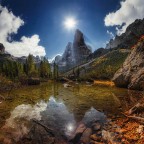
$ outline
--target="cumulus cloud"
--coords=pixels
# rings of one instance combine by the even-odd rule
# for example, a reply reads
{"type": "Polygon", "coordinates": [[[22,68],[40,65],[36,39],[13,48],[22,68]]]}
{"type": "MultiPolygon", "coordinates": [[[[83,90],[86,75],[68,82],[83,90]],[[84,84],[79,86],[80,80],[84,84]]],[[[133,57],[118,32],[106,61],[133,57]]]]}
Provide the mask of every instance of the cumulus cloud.
{"type": "Polygon", "coordinates": [[[22,37],[20,42],[18,42],[14,41],[10,43],[8,42],[5,43],[5,47],[8,48],[9,53],[11,53],[11,54],[19,57],[20,56],[26,56],[30,54],[33,54],[34,56],[39,55],[39,56],[43,56],[45,55],[45,51],[44,47],[40,46],[39,47],[39,42],[40,40],[38,35],[34,35],[30,37],[26,37],[24,36],[22,37]]]}
{"type": "Polygon", "coordinates": [[[131,24],[133,22],[137,19],[143,19],[144,17],[144,0],[127,0],[123,1],[123,0],[120,3],[120,7],[117,11],[109,13],[110,14],[107,14],[104,20],[106,26],[116,26],[117,34],[119,35],[125,32],[125,31],[129,24],[131,24]]]}
{"type": "Polygon", "coordinates": [[[20,27],[24,25],[24,22],[20,17],[16,16],[10,11],[5,7],[2,7],[0,4],[0,43],[3,43],[5,45],[6,51],[15,56],[19,56],[17,57],[23,56],[27,56],[29,53],[35,55],[43,56],[47,53],[45,53],[45,48],[41,46],[39,46],[40,39],[38,35],[36,35],[36,34],[30,37],[23,36],[20,41],[10,41],[12,42],[8,41],[11,40],[11,35],[16,34],[17,34],[20,27]]]}

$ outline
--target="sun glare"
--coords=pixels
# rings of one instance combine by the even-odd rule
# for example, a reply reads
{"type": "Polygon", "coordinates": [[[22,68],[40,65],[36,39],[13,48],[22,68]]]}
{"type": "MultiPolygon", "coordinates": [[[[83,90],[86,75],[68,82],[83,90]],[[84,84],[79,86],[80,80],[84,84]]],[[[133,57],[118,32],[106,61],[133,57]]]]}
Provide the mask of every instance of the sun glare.
{"type": "Polygon", "coordinates": [[[68,29],[74,29],[76,27],[77,23],[77,21],[73,18],[67,18],[64,22],[64,26],[68,29]]]}

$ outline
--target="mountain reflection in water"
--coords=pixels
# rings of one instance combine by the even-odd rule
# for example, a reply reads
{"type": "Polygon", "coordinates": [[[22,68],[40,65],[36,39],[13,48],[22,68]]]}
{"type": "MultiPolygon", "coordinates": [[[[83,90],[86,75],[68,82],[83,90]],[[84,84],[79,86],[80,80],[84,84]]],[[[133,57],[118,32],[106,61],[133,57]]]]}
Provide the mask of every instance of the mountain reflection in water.
{"type": "MultiPolygon", "coordinates": [[[[10,142],[8,143],[13,143],[17,142],[25,136],[31,134],[29,133],[33,133],[33,137],[38,138],[39,133],[40,131],[42,135],[46,135],[39,128],[35,129],[34,134],[33,132],[33,128],[34,124],[32,120],[36,120],[42,123],[46,126],[52,129],[53,129],[55,136],[59,138],[62,136],[66,138],[69,138],[73,133],[77,126],[79,122],[76,121],[73,113],[70,112],[62,100],[57,100],[53,97],[50,97],[48,102],[41,101],[32,107],[30,104],[24,104],[17,106],[11,113],[11,117],[6,120],[6,124],[5,124],[2,129],[6,134],[7,132],[7,136],[4,141],[5,143],[10,142]]],[[[98,120],[102,121],[101,122],[105,121],[106,117],[103,113],[99,112],[96,109],[92,108],[90,110],[86,112],[81,122],[85,123],[86,125],[90,125],[93,121],[98,120]]]]}

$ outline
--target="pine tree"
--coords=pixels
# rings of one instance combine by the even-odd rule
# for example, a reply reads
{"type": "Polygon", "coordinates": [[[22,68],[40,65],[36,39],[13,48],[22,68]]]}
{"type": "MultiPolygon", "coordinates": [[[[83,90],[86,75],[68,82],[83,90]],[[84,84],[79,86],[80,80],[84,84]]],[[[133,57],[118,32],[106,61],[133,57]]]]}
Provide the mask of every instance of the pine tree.
{"type": "Polygon", "coordinates": [[[40,71],[39,69],[40,73],[40,76],[44,78],[49,78],[51,73],[51,70],[50,65],[47,59],[44,57],[40,64],[40,71]]]}
{"type": "Polygon", "coordinates": [[[54,62],[53,69],[53,78],[56,79],[59,77],[58,65],[54,62]]]}

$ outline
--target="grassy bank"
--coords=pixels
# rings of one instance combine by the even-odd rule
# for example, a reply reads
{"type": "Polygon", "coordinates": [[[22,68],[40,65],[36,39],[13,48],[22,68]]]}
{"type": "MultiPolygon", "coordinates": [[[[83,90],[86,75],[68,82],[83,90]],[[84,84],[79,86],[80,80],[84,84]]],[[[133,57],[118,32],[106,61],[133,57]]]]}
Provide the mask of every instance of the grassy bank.
{"type": "Polygon", "coordinates": [[[85,64],[77,67],[69,71],[64,74],[63,75],[69,78],[73,77],[77,79],[84,80],[84,81],[90,79],[108,80],[110,80],[118,69],[122,66],[129,53],[129,50],[121,49],[117,50],[114,50],[109,52],[109,53],[102,56],[93,60],[92,61],[85,64]]]}

